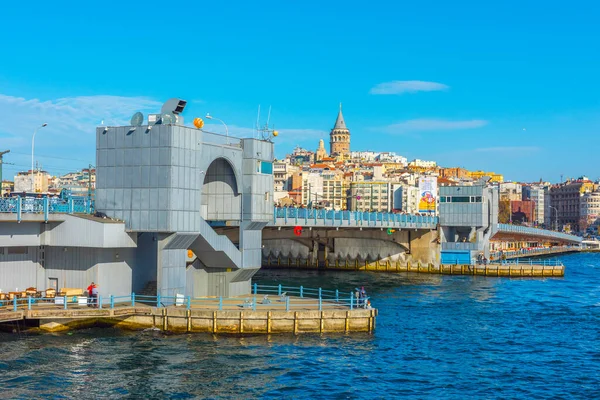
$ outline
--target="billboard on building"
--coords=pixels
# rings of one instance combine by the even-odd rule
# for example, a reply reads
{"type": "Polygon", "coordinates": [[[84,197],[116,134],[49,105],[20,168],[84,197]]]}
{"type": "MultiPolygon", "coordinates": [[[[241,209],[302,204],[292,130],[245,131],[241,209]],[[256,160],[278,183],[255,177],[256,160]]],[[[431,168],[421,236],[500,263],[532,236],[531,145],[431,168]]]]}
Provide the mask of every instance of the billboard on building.
{"type": "Polygon", "coordinates": [[[437,193],[437,177],[421,177],[419,180],[419,202],[418,207],[419,213],[435,213],[436,209],[437,193]]]}

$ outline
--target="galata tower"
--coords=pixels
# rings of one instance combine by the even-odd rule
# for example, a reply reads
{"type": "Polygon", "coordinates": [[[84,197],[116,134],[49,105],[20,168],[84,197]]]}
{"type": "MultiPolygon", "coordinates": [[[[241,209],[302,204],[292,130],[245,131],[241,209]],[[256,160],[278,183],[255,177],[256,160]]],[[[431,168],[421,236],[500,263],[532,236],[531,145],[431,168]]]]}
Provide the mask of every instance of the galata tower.
{"type": "Polygon", "coordinates": [[[330,136],[330,154],[334,155],[335,154],[342,155],[345,157],[349,156],[350,152],[350,132],[345,123],[342,112],[342,106],[340,102],[339,111],[335,125],[331,131],[330,136]]]}

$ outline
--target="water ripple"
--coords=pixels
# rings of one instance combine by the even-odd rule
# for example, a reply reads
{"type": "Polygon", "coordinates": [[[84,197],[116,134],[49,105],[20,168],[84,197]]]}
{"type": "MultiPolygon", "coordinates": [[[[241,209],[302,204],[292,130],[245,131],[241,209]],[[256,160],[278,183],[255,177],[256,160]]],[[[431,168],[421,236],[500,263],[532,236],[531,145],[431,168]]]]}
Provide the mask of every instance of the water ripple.
{"type": "Polygon", "coordinates": [[[376,334],[330,335],[283,335],[242,337],[218,335],[167,335],[160,332],[126,332],[110,329],[93,329],[74,332],[70,335],[24,335],[0,334],[0,398],[105,398],[190,399],[290,398],[311,399],[324,397],[336,399],[442,398],[447,399],[482,398],[597,398],[600,391],[600,255],[579,254],[562,257],[568,269],[565,278],[532,279],[373,273],[302,271],[261,271],[256,278],[262,281],[310,287],[351,288],[365,285],[379,311],[376,334]]]}

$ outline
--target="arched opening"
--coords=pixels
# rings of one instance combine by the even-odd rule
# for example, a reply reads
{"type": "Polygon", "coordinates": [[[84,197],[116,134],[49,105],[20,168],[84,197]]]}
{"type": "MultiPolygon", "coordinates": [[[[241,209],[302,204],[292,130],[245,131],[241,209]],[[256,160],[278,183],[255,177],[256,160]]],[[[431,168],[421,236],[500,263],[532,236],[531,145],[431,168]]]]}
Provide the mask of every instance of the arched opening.
{"type": "Polygon", "coordinates": [[[241,196],[238,190],[237,180],[233,169],[230,163],[226,160],[222,158],[216,158],[210,165],[206,172],[202,188],[201,203],[201,215],[206,220],[216,220],[220,221],[237,220],[241,220],[241,196]]]}

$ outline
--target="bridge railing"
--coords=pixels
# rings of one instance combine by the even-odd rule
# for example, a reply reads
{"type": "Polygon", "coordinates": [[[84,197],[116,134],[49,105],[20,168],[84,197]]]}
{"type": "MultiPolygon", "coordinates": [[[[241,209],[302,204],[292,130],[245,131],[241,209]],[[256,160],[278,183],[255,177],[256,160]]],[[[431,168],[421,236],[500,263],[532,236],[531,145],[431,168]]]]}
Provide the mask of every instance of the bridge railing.
{"type": "Polygon", "coordinates": [[[104,296],[100,294],[95,298],[84,296],[28,297],[14,297],[10,300],[0,300],[0,311],[30,310],[34,307],[39,308],[66,309],[76,309],[87,306],[103,309],[109,309],[140,306],[148,306],[162,308],[169,306],[177,306],[188,309],[194,308],[218,310],[233,309],[250,309],[254,311],[264,309],[278,309],[285,310],[313,308],[318,310],[347,308],[351,309],[360,308],[367,308],[369,297],[358,298],[354,292],[347,292],[343,293],[336,290],[329,290],[299,287],[258,285],[253,284],[253,293],[245,297],[214,297],[194,298],[190,296],[179,295],[175,296],[152,296],[131,294],[123,296],[104,296]]]}
{"type": "Polygon", "coordinates": [[[439,221],[437,216],[386,213],[380,212],[343,211],[286,207],[275,207],[273,215],[273,223],[276,224],[278,219],[283,219],[286,224],[289,221],[310,223],[309,222],[317,223],[323,221],[339,225],[354,223],[366,223],[373,222],[381,224],[398,224],[437,225],[439,221]]]}
{"type": "Polygon", "coordinates": [[[526,235],[537,236],[549,237],[567,241],[580,243],[583,239],[577,236],[561,232],[558,232],[549,230],[530,227],[518,225],[506,224],[498,224],[497,231],[507,233],[514,233],[526,235]]]}
{"type": "Polygon", "coordinates": [[[328,290],[320,288],[310,288],[302,286],[297,287],[280,285],[260,285],[253,283],[253,295],[274,295],[279,296],[280,300],[290,299],[290,296],[294,296],[297,303],[303,307],[310,305],[318,307],[319,311],[326,307],[335,308],[340,306],[349,307],[350,309],[359,308],[366,308],[369,303],[369,297],[357,297],[357,291],[349,292],[341,292],[338,290],[328,290]],[[314,304],[303,299],[307,299],[318,300],[314,304]]]}
{"type": "Polygon", "coordinates": [[[522,256],[523,257],[529,257],[534,255],[538,255],[542,256],[548,254],[562,253],[568,251],[574,251],[580,248],[577,246],[572,246],[569,245],[565,246],[560,246],[537,248],[526,249],[510,250],[505,250],[490,252],[490,256],[495,260],[500,260],[504,257],[508,257],[513,258],[522,256]]]}
{"type": "Polygon", "coordinates": [[[25,197],[15,196],[17,197],[0,198],[0,213],[12,213],[17,215],[17,220],[20,221],[22,214],[43,214],[46,221],[48,220],[48,215],[62,213],[68,214],[79,213],[91,214],[94,210],[94,201],[87,197],[76,196],[72,196],[66,199],[45,197],[41,198],[25,197]]]}

